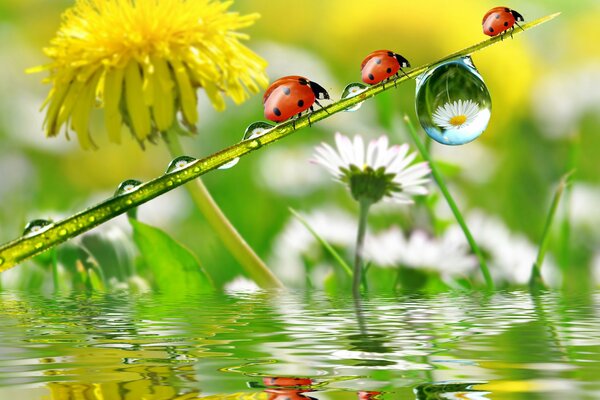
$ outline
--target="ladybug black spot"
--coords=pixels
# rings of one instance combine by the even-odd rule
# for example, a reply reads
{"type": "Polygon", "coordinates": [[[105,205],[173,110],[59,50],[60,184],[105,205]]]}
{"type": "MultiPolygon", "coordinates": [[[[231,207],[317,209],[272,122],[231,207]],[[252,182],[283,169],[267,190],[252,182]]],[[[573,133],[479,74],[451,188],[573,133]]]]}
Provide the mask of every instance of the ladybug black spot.
{"type": "Polygon", "coordinates": [[[368,74],[368,78],[371,80],[374,80],[375,79],[373,74],[368,74]]]}
{"type": "Polygon", "coordinates": [[[299,100],[297,103],[298,107],[302,107],[304,105],[304,101],[303,100],[299,100]]]}
{"type": "Polygon", "coordinates": [[[510,12],[510,9],[509,8],[505,8],[504,11],[506,12],[510,12]]]}
{"type": "Polygon", "coordinates": [[[387,68],[386,72],[389,73],[393,72],[392,71],[392,69],[391,68],[387,68]]]}
{"type": "Polygon", "coordinates": [[[390,51],[387,52],[388,56],[393,57],[394,55],[394,53],[390,51]]]}
{"type": "Polygon", "coordinates": [[[494,30],[491,26],[489,29],[489,32],[494,32],[494,30]]]}
{"type": "Polygon", "coordinates": [[[300,78],[299,81],[300,84],[303,85],[307,85],[309,84],[308,80],[304,78],[300,78]]]}
{"type": "Polygon", "coordinates": [[[504,26],[507,27],[509,25],[508,22],[504,22],[504,26]]]}
{"type": "Polygon", "coordinates": [[[281,116],[281,112],[279,108],[275,107],[274,106],[273,111],[276,116],[281,116]]]}
{"type": "Polygon", "coordinates": [[[285,95],[290,95],[291,91],[288,87],[283,87],[282,89],[285,95]]]}
{"type": "Polygon", "coordinates": [[[381,64],[382,62],[383,61],[379,58],[376,58],[375,61],[376,64],[381,64]]]}

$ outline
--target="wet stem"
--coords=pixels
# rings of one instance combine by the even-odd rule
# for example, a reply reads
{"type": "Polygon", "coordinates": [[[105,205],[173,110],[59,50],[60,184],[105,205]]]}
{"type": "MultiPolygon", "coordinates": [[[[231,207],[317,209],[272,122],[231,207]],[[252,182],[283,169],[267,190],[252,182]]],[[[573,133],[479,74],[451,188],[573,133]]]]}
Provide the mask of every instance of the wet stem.
{"type": "MultiPolygon", "coordinates": [[[[283,285],[242,237],[221,210],[200,178],[199,177],[185,186],[192,198],[194,202],[218,237],[242,267],[255,282],[262,288],[282,288],[283,285]]],[[[165,141],[172,157],[174,158],[185,154],[180,141],[178,133],[172,131],[167,132],[165,141]]]]}
{"type": "Polygon", "coordinates": [[[404,120],[408,128],[408,131],[421,155],[428,163],[432,174],[449,207],[450,207],[456,220],[461,228],[473,252],[476,256],[479,262],[480,269],[484,278],[488,290],[494,290],[494,283],[484,256],[471,233],[455,201],[449,191],[442,176],[439,172],[429,153],[419,137],[415,127],[412,123],[408,116],[404,116],[404,120]]]}
{"type": "Polygon", "coordinates": [[[364,262],[363,258],[364,242],[366,231],[369,209],[371,205],[371,202],[367,200],[359,200],[359,216],[357,237],[355,255],[353,279],[353,288],[352,288],[354,297],[359,297],[361,285],[364,282],[366,287],[366,278],[363,276],[364,272],[364,262]]]}

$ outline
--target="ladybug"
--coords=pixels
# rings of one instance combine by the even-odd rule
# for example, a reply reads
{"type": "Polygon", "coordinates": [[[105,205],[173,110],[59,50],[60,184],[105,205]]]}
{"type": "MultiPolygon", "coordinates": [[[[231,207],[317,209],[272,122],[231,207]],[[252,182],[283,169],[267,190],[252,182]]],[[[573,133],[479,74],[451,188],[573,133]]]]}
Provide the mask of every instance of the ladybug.
{"type": "Polygon", "coordinates": [[[493,37],[503,33],[510,29],[511,38],[513,32],[515,23],[519,28],[524,29],[517,23],[525,21],[524,20],[523,16],[518,12],[507,7],[495,7],[488,11],[484,16],[482,21],[483,33],[489,36],[493,37]]]}
{"type": "Polygon", "coordinates": [[[373,85],[388,79],[394,75],[398,78],[398,71],[401,71],[404,75],[408,77],[402,68],[405,67],[410,67],[410,64],[406,58],[398,54],[388,50],[378,50],[369,54],[363,61],[361,65],[362,78],[363,82],[373,85]]]}
{"type": "Polygon", "coordinates": [[[264,111],[265,118],[271,121],[280,122],[287,120],[296,115],[298,116],[309,108],[312,113],[314,102],[322,108],[323,107],[318,100],[330,99],[328,92],[322,86],[303,77],[299,76],[285,76],[272,83],[268,88],[263,97],[264,111]]]}
{"type": "Polygon", "coordinates": [[[291,387],[298,386],[309,386],[313,383],[312,379],[308,378],[286,377],[267,377],[263,378],[264,385],[269,386],[291,387]]]}

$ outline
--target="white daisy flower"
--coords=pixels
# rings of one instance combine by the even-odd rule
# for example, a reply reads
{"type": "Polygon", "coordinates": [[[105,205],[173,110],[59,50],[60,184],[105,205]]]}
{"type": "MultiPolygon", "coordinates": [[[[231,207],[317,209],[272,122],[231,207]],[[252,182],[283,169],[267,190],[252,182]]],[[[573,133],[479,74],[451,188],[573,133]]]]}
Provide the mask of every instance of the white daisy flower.
{"type": "Polygon", "coordinates": [[[454,237],[447,235],[440,237],[433,237],[421,230],[413,231],[407,238],[398,227],[394,227],[367,238],[365,249],[366,257],[381,267],[397,267],[401,265],[410,268],[422,268],[436,270],[444,277],[473,273],[477,266],[477,260],[470,252],[468,244],[458,241],[454,237]]]}
{"type": "Polygon", "coordinates": [[[444,129],[460,129],[469,125],[475,120],[479,112],[479,105],[475,102],[471,100],[459,100],[443,104],[443,106],[439,106],[433,114],[433,121],[440,127],[444,129]]]}
{"type": "Polygon", "coordinates": [[[347,184],[354,199],[358,201],[366,201],[373,204],[381,200],[386,200],[397,203],[413,203],[411,196],[416,195],[426,195],[428,191],[425,185],[429,180],[426,176],[431,170],[426,162],[410,165],[417,153],[408,153],[409,148],[407,144],[389,146],[388,139],[385,135],[369,143],[366,149],[362,137],[357,134],[353,140],[337,132],[335,138],[337,150],[324,142],[315,148],[314,162],[323,166],[339,181],[347,184]]]}

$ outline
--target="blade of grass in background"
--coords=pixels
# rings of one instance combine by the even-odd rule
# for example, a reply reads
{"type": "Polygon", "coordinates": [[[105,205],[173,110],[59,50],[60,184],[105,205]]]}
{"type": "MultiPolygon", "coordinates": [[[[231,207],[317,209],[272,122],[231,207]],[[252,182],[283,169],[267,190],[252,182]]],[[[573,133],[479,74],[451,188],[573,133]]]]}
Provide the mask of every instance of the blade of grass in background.
{"type": "Polygon", "coordinates": [[[564,175],[563,175],[557,188],[554,194],[552,202],[546,219],[544,228],[540,242],[537,256],[532,268],[529,283],[532,288],[544,288],[544,283],[541,274],[541,269],[546,253],[553,221],[561,198],[565,189],[569,184],[574,171],[571,171],[564,175]]]}

